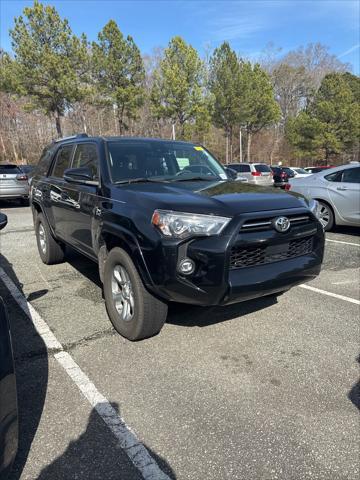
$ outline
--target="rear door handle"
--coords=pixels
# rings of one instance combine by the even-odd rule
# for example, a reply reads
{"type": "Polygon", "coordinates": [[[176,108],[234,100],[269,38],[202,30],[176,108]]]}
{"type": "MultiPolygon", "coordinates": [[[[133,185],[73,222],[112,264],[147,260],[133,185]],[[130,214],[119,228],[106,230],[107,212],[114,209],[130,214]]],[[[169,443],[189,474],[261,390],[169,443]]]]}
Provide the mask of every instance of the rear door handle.
{"type": "Polygon", "coordinates": [[[336,189],[340,191],[344,191],[348,189],[345,187],[336,187],[336,189]]]}

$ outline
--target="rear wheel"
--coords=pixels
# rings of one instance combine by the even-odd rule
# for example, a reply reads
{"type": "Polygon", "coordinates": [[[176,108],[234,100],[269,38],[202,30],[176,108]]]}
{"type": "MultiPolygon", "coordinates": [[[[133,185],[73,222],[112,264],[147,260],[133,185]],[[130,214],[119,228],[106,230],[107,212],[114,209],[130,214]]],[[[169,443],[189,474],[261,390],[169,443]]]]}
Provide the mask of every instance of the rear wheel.
{"type": "Polygon", "coordinates": [[[319,219],[325,231],[327,231],[331,230],[334,226],[334,215],[332,210],[330,206],[326,203],[319,200],[319,202],[318,200],[320,206],[319,211],[319,219]]]}
{"type": "Polygon", "coordinates": [[[64,252],[63,247],[53,238],[48,224],[42,212],[36,215],[35,230],[37,242],[38,250],[43,263],[50,265],[51,264],[61,263],[64,258],[64,252]]]}
{"type": "Polygon", "coordinates": [[[123,336],[131,340],[140,340],[157,334],[161,329],[166,319],[167,313],[167,305],[149,293],[145,288],[134,264],[129,256],[123,249],[116,247],[111,250],[106,259],[104,270],[104,294],[108,315],[115,329],[123,336]]]}

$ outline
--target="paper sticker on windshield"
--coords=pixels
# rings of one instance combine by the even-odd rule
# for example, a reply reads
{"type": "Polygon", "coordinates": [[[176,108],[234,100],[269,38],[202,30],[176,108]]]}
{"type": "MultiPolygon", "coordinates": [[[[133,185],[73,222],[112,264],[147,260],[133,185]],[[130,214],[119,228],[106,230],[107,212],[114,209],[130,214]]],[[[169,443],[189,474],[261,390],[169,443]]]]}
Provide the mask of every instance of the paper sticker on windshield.
{"type": "Polygon", "coordinates": [[[195,146],[194,149],[198,151],[204,151],[204,148],[200,146],[195,146]]]}

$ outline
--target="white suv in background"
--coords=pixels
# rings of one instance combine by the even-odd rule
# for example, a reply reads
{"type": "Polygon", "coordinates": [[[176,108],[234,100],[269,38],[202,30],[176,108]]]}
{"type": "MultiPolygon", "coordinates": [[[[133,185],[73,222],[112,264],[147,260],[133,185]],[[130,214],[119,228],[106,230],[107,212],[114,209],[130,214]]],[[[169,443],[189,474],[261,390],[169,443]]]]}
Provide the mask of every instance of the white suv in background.
{"type": "Polygon", "coordinates": [[[272,185],[273,183],[272,171],[268,165],[263,163],[233,163],[226,166],[236,171],[239,175],[247,178],[249,183],[266,186],[267,185],[272,185]]]}

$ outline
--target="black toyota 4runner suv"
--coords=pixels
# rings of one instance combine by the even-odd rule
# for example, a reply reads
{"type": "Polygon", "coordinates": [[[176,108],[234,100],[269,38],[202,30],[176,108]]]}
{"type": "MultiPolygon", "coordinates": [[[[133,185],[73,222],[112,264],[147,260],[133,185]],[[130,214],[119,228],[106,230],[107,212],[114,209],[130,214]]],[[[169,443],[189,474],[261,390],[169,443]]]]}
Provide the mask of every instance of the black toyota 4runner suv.
{"type": "Polygon", "coordinates": [[[98,263],[108,314],[116,330],[127,339],[138,340],[158,333],[166,320],[168,302],[180,302],[203,306],[224,305],[282,292],[297,284],[311,280],[319,274],[323,257],[324,235],[322,227],[317,218],[317,204],[298,195],[234,181],[228,178],[226,170],[203,146],[184,142],[140,138],[92,137],[83,134],[54,142],[45,149],[31,181],[30,195],[39,253],[44,264],[63,262],[66,244],[98,263]]]}

